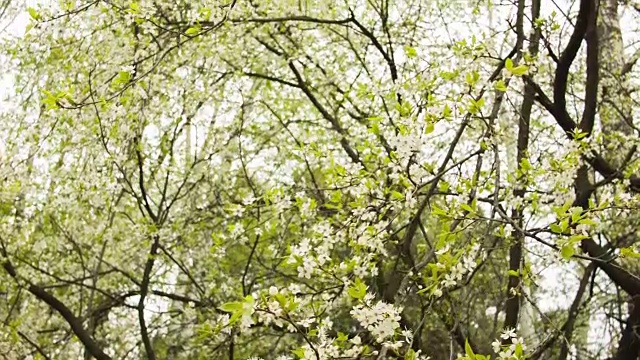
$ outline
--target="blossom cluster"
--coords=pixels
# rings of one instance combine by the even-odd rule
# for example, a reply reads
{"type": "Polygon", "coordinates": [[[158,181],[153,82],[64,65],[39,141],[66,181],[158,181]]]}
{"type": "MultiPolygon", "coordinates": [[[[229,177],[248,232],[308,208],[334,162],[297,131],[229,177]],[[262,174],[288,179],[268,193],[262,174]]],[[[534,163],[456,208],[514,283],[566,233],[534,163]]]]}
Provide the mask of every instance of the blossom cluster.
{"type": "MultiPolygon", "coordinates": [[[[292,351],[297,359],[322,360],[341,358],[355,358],[365,353],[370,352],[359,335],[349,336],[339,333],[338,338],[328,335],[333,328],[333,321],[328,317],[322,319],[307,311],[310,307],[306,306],[305,299],[296,295],[301,291],[294,285],[279,289],[273,285],[260,296],[262,300],[257,304],[255,314],[258,323],[267,325],[272,324],[285,329],[290,333],[306,333],[308,337],[308,343],[292,351]]],[[[378,319],[375,323],[381,323],[379,327],[371,329],[378,333],[392,326],[391,336],[399,325],[390,325],[383,319],[378,319]]],[[[398,320],[398,312],[389,313],[389,309],[378,309],[385,312],[383,317],[393,316],[394,319],[398,320]]],[[[288,355],[281,355],[275,359],[283,360],[294,358],[288,355]]],[[[330,299],[323,298],[328,307],[332,307],[330,299]]],[[[376,303],[373,308],[381,308],[376,303]]],[[[262,359],[257,356],[249,359],[262,359]]]]}
{"type": "MultiPolygon", "coordinates": [[[[449,271],[439,283],[441,287],[446,289],[455,286],[467,276],[473,272],[476,266],[476,260],[481,253],[480,244],[474,243],[466,254],[454,265],[450,266],[449,271]]],[[[432,294],[437,297],[442,296],[442,291],[440,287],[436,287],[432,294]]],[[[435,265],[441,269],[445,269],[448,267],[440,261],[435,265]]],[[[441,254],[449,250],[447,245],[446,247],[436,252],[437,254],[441,254]]]]}
{"type": "Polygon", "coordinates": [[[517,360],[524,359],[524,352],[527,348],[524,342],[522,337],[518,337],[514,329],[505,329],[500,336],[500,339],[496,339],[492,344],[494,352],[498,355],[500,359],[511,360],[517,360]],[[508,343],[504,346],[503,343],[508,343]],[[508,342],[512,342],[509,345],[508,342]]]}
{"type": "Polygon", "coordinates": [[[373,294],[366,294],[362,303],[356,304],[350,313],[353,317],[359,321],[360,325],[369,331],[379,343],[382,343],[395,335],[396,330],[400,328],[400,317],[401,309],[381,301],[373,304],[373,294]]]}
{"type": "Polygon", "coordinates": [[[394,147],[396,150],[397,155],[401,160],[408,159],[415,153],[419,152],[422,146],[422,140],[419,133],[410,133],[405,135],[401,134],[393,134],[389,138],[390,145],[394,147]]]}

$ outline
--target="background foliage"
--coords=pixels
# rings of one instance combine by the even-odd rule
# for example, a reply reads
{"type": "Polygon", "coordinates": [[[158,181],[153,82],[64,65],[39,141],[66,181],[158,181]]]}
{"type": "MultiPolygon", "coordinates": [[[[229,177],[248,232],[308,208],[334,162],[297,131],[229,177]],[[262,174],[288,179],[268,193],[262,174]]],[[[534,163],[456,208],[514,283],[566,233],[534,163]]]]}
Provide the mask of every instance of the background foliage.
{"type": "Polygon", "coordinates": [[[2,38],[2,67],[11,86],[1,121],[0,274],[0,354],[7,359],[489,359],[638,359],[640,342],[633,328],[640,324],[637,194],[640,190],[636,112],[638,77],[637,19],[640,6],[631,1],[601,0],[551,1],[542,0],[480,1],[371,0],[155,1],[96,0],[35,4],[4,3],[5,17],[28,13],[26,33],[2,38]]]}

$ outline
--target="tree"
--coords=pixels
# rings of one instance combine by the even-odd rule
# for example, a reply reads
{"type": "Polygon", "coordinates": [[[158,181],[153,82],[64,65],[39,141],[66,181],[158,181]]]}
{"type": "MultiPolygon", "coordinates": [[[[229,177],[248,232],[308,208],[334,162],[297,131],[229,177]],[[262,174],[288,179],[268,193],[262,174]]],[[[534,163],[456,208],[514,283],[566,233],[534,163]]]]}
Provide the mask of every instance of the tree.
{"type": "MultiPolygon", "coordinates": [[[[639,175],[635,114],[638,55],[623,42],[636,34],[620,15],[636,18],[634,4],[605,0],[578,0],[575,4],[529,0],[463,3],[419,0],[277,1],[238,1],[221,2],[108,1],[64,2],[26,9],[30,18],[24,37],[3,39],[5,73],[12,75],[11,109],[2,113],[2,182],[0,249],[2,265],[0,349],[7,358],[88,359],[482,359],[501,357],[511,359],[638,359],[640,344],[634,329],[640,322],[640,271],[636,271],[639,175]],[[555,272],[555,284],[542,270],[555,272]]],[[[7,11],[25,10],[13,3],[7,11]]]]}

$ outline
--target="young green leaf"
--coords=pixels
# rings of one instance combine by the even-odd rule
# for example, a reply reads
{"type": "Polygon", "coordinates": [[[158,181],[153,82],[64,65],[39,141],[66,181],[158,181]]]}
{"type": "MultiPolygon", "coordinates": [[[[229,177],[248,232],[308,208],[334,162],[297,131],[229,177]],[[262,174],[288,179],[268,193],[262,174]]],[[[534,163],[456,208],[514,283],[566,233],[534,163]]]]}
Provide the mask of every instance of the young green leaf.
{"type": "Polygon", "coordinates": [[[200,27],[199,26],[196,26],[188,28],[185,32],[186,35],[193,36],[197,35],[200,31],[200,27]]]}
{"type": "Polygon", "coordinates": [[[426,127],[425,128],[425,134],[427,134],[427,135],[433,132],[434,130],[434,124],[432,123],[428,123],[426,127]]]}
{"type": "Polygon", "coordinates": [[[620,249],[620,256],[623,257],[636,258],[640,258],[640,253],[636,252],[636,251],[629,247],[625,247],[620,249]]]}
{"type": "Polygon", "coordinates": [[[564,232],[560,225],[554,223],[550,225],[550,228],[552,232],[558,234],[562,234],[564,232]]]}
{"type": "Polygon", "coordinates": [[[460,205],[461,209],[468,212],[469,213],[473,213],[474,211],[474,209],[469,205],[465,203],[464,203],[460,205]]]}
{"type": "Polygon", "coordinates": [[[27,10],[29,14],[32,19],[37,21],[41,20],[41,16],[34,8],[30,7],[28,7],[27,10]]]}
{"type": "Polygon", "coordinates": [[[510,71],[513,75],[517,76],[521,76],[526,74],[528,70],[528,66],[524,65],[520,65],[516,67],[511,69],[510,71]]]}
{"type": "Polygon", "coordinates": [[[511,58],[507,58],[505,62],[505,67],[510,73],[513,68],[514,64],[513,65],[513,60],[511,58]]]}
{"type": "Polygon", "coordinates": [[[409,58],[413,58],[417,56],[417,52],[415,48],[409,46],[405,46],[404,48],[406,56],[409,58]]]}
{"type": "Polygon", "coordinates": [[[573,245],[569,244],[565,245],[561,248],[561,256],[564,258],[562,259],[568,260],[574,255],[575,251],[573,245]]]}
{"type": "Polygon", "coordinates": [[[223,304],[218,308],[221,310],[227,312],[237,312],[242,310],[243,308],[243,302],[230,302],[228,303],[223,304]]]}
{"type": "Polygon", "coordinates": [[[494,87],[497,90],[502,92],[506,92],[507,91],[507,87],[506,84],[503,80],[499,80],[495,82],[494,87]]]}
{"type": "Polygon", "coordinates": [[[465,353],[468,358],[474,360],[472,359],[476,359],[476,356],[471,347],[468,341],[468,339],[466,339],[465,342],[465,353]]]}
{"type": "Polygon", "coordinates": [[[365,297],[366,293],[367,287],[360,279],[356,279],[356,280],[352,286],[348,288],[348,293],[352,298],[357,299],[362,299],[365,297]]]}

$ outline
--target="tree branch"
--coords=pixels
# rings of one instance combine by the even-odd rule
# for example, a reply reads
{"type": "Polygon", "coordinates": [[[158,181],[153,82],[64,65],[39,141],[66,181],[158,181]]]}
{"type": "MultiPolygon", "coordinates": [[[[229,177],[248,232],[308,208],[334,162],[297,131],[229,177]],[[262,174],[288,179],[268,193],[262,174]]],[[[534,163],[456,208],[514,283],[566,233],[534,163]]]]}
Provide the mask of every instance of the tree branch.
{"type": "Polygon", "coordinates": [[[140,288],[140,298],[137,306],[138,312],[138,318],[140,326],[141,336],[145,349],[146,355],[149,360],[155,360],[156,358],[149,336],[144,315],[145,309],[145,300],[149,290],[149,288],[151,273],[159,247],[159,236],[155,234],[153,241],[144,270],[143,276],[140,288]]]}
{"type": "MultiPolygon", "coordinates": [[[[55,296],[49,293],[39,286],[31,283],[27,280],[29,284],[27,290],[37,298],[48,305],[62,316],[69,325],[76,336],[82,343],[90,354],[98,360],[111,360],[111,357],[104,352],[84,327],[81,320],[73,314],[71,310],[55,296]]],[[[5,270],[14,280],[18,281],[18,274],[8,257],[8,254],[3,241],[0,245],[0,253],[5,259],[2,265],[5,270]]]]}
{"type": "Polygon", "coordinates": [[[586,269],[580,281],[578,290],[574,299],[569,309],[568,317],[563,327],[564,332],[563,333],[564,338],[558,360],[566,360],[569,353],[569,349],[577,317],[578,317],[579,311],[586,288],[592,273],[595,269],[595,263],[591,263],[586,269]]]}
{"type": "Polygon", "coordinates": [[[300,88],[314,106],[327,121],[331,124],[333,129],[341,135],[340,144],[354,163],[364,164],[359,157],[355,150],[351,147],[346,138],[347,134],[336,118],[331,115],[310,90],[302,76],[292,61],[289,61],[288,64],[296,78],[300,88]]]}
{"type": "MultiPolygon", "coordinates": [[[[504,328],[516,328],[519,319],[520,305],[521,299],[519,295],[521,280],[521,266],[524,260],[523,253],[525,234],[521,231],[516,231],[513,241],[509,248],[509,268],[510,272],[506,294],[504,328]]],[[[519,117],[517,147],[517,164],[519,177],[518,184],[513,192],[514,197],[522,199],[525,195],[526,185],[519,185],[524,175],[521,164],[528,156],[528,150],[531,112],[534,101],[535,89],[525,83],[525,92],[522,103],[519,117]]],[[[525,38],[523,27],[524,18],[525,0],[518,0],[518,20],[516,25],[518,36],[517,44],[521,48],[525,38]]],[[[537,56],[540,30],[535,29],[531,36],[530,46],[529,50],[532,56],[537,56]]],[[[512,210],[512,218],[518,223],[518,228],[522,229],[524,223],[522,210],[515,205],[512,210]]],[[[532,7],[532,18],[536,19],[539,15],[539,2],[535,2],[532,7]]]]}
{"type": "Polygon", "coordinates": [[[554,104],[560,109],[564,111],[559,114],[565,117],[566,109],[566,92],[569,72],[572,64],[577,55],[582,42],[586,34],[589,23],[590,15],[595,9],[595,0],[580,0],[580,7],[574,30],[566,47],[561,55],[556,69],[554,81],[554,104]]]}
{"type": "Polygon", "coordinates": [[[580,130],[590,135],[594,127],[595,117],[598,102],[599,72],[599,38],[597,32],[597,5],[594,0],[584,0],[584,2],[592,2],[588,16],[588,23],[586,33],[587,50],[586,69],[587,73],[584,106],[582,118],[580,122],[580,130]]]}

